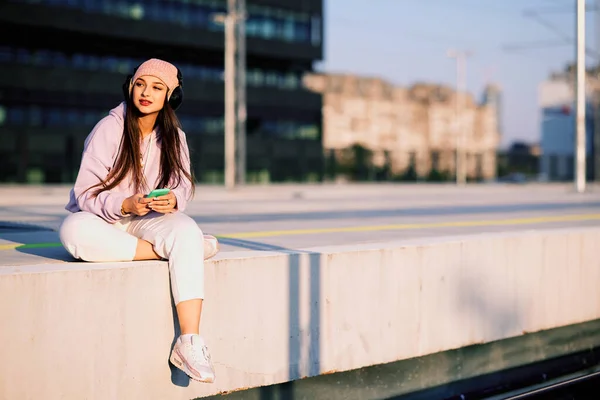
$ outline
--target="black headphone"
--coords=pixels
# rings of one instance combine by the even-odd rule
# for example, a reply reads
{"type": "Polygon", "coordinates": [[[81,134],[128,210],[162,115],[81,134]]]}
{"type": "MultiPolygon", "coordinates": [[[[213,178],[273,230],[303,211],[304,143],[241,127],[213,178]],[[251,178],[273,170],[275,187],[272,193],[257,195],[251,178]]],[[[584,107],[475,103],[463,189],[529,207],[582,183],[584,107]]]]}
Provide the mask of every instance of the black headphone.
{"type": "MultiPolygon", "coordinates": [[[[181,105],[183,101],[183,80],[182,75],[180,70],[176,66],[177,72],[178,86],[173,90],[169,99],[169,103],[173,110],[177,110],[181,105]]],[[[130,96],[130,90],[131,80],[139,67],[139,65],[133,69],[133,73],[127,76],[125,81],[122,87],[124,97],[127,102],[130,96]]]]}

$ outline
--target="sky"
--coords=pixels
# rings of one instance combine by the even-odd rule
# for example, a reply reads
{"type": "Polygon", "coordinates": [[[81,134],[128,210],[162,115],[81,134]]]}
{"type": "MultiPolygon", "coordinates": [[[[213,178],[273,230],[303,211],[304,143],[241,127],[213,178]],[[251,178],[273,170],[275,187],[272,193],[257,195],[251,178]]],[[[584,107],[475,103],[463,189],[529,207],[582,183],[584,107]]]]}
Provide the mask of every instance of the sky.
{"type": "MultiPolygon", "coordinates": [[[[446,57],[449,48],[473,52],[467,62],[467,88],[477,99],[481,98],[483,88],[488,81],[499,84],[503,92],[503,134],[501,146],[506,147],[516,140],[538,143],[540,134],[539,125],[538,85],[553,72],[559,72],[575,60],[575,0],[325,0],[324,61],[317,66],[319,71],[352,73],[383,78],[396,85],[407,86],[419,82],[439,83],[456,86],[456,60],[446,57]],[[533,10],[546,24],[526,15],[527,10],[533,10]],[[515,50],[514,45],[529,45],[527,49],[515,50]]],[[[594,42],[596,13],[590,10],[586,14],[586,39],[589,49],[597,48],[594,42]]],[[[586,61],[589,66],[596,62],[595,55],[590,54],[586,61]]],[[[594,1],[588,0],[589,8],[594,1]]]]}

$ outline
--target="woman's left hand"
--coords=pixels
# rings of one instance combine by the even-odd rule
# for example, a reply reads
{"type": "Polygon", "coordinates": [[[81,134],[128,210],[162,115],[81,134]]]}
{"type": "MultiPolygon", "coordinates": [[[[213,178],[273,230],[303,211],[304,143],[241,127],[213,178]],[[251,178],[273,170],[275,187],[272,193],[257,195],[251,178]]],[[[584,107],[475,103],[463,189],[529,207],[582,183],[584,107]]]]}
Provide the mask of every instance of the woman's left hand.
{"type": "Polygon", "coordinates": [[[153,198],[151,203],[149,204],[149,208],[157,212],[165,214],[175,212],[177,204],[177,198],[172,191],[165,195],[153,198]]]}

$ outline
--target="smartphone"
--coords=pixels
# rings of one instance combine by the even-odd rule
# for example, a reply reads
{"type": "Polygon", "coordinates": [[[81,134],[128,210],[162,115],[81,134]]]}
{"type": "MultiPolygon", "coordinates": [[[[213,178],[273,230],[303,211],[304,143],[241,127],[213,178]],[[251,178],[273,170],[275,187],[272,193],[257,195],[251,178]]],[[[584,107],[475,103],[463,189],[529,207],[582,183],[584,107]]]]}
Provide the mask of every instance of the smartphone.
{"type": "Polygon", "coordinates": [[[169,193],[171,189],[165,188],[161,189],[157,189],[153,190],[148,194],[144,197],[148,198],[152,198],[165,195],[169,193]]]}

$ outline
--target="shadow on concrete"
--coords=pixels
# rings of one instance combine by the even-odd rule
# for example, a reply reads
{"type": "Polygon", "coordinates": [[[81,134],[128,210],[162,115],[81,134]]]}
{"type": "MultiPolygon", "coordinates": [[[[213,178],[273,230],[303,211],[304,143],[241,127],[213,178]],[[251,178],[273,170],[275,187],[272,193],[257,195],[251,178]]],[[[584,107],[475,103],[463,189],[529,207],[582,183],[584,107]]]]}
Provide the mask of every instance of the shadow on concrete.
{"type": "Polygon", "coordinates": [[[320,374],[321,360],[320,324],[321,320],[320,310],[321,296],[321,254],[307,251],[300,251],[264,243],[239,239],[221,238],[220,243],[251,250],[278,252],[288,254],[288,291],[289,295],[288,326],[288,378],[290,382],[277,386],[260,387],[260,400],[286,399],[293,400],[293,381],[308,376],[314,376],[320,374]],[[308,261],[309,273],[309,293],[308,304],[301,304],[301,268],[304,262],[308,261]],[[303,327],[300,310],[309,307],[309,315],[308,332],[303,327]],[[308,339],[308,346],[304,345],[302,341],[308,339]],[[308,349],[307,354],[303,354],[302,348],[308,349]]]}
{"type": "Polygon", "coordinates": [[[218,239],[222,245],[228,245],[238,247],[243,249],[261,251],[278,252],[282,253],[289,254],[297,253],[297,251],[292,249],[266,243],[252,241],[240,239],[223,237],[218,239]]]}
{"type": "Polygon", "coordinates": [[[52,260],[68,262],[81,262],[81,260],[76,259],[64,249],[61,244],[61,246],[53,246],[46,248],[40,248],[32,247],[34,248],[25,247],[15,249],[18,251],[25,254],[37,256],[52,260]]]}
{"type": "MultiPolygon", "coordinates": [[[[438,378],[449,382],[436,387],[434,391],[444,393],[452,393],[457,391],[462,377],[481,375],[501,370],[508,367],[511,360],[521,358],[524,351],[521,347],[508,347],[498,351],[498,343],[522,336],[523,317],[521,307],[521,298],[503,297],[503,293],[497,286],[507,284],[490,278],[489,274],[477,267],[457,266],[452,271],[470,271],[460,275],[453,300],[457,311],[457,319],[459,324],[464,321],[465,326],[455,326],[456,330],[469,330],[478,332],[478,336],[482,335],[485,343],[479,343],[478,339],[471,337],[470,341],[478,342],[453,351],[466,354],[456,360],[442,358],[438,359],[438,378]],[[486,357],[477,357],[478,351],[485,348],[490,350],[486,357]],[[458,361],[463,364],[459,368],[458,361]]],[[[425,387],[432,386],[434,382],[424,379],[425,387]]],[[[425,399],[430,397],[419,397],[416,393],[414,398],[425,399]]],[[[429,391],[425,391],[426,395],[435,396],[429,391]]],[[[400,399],[405,397],[392,397],[400,399]]]]}
{"type": "Polygon", "coordinates": [[[46,258],[52,260],[68,262],[78,261],[70,255],[64,248],[61,243],[57,232],[50,228],[33,224],[17,223],[4,221],[0,221],[0,239],[15,243],[17,246],[13,250],[21,253],[46,258]]]}
{"type": "Polygon", "coordinates": [[[521,334],[523,324],[522,317],[519,306],[521,302],[520,298],[515,299],[511,298],[510,302],[506,302],[496,288],[495,282],[490,282],[488,277],[484,274],[479,276],[475,275],[462,276],[457,289],[456,301],[459,311],[469,319],[477,321],[479,325],[483,330],[483,334],[487,337],[504,338],[521,334]]]}

